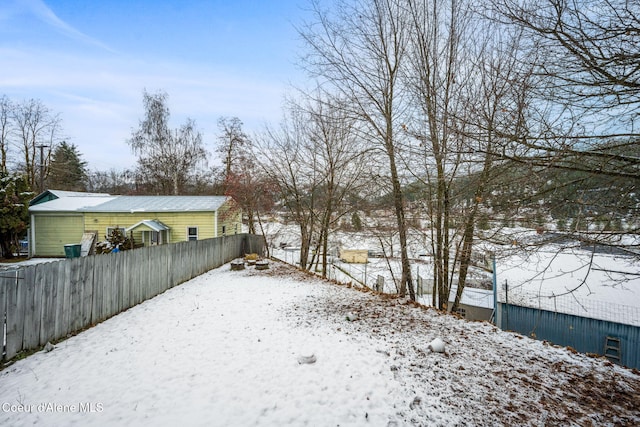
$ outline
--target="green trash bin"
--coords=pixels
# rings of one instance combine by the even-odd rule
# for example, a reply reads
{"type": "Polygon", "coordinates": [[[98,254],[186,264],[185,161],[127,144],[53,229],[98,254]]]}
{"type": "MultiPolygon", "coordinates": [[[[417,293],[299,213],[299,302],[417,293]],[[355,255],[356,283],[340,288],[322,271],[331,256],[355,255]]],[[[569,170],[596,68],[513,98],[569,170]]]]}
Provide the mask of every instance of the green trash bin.
{"type": "Polygon", "coordinates": [[[65,246],[64,244],[65,256],[67,258],[73,258],[80,257],[81,253],[81,244],[66,244],[65,246]]]}

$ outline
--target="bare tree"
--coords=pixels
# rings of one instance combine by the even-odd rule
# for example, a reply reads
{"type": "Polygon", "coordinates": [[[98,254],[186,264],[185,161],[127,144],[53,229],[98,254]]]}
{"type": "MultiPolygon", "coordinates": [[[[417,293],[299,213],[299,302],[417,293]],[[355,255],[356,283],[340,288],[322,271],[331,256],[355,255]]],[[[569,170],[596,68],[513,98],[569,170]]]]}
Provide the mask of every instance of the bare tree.
{"type": "Polygon", "coordinates": [[[189,181],[195,179],[199,167],[206,164],[208,154],[204,147],[201,133],[197,129],[195,121],[188,119],[179,129],[169,130],[169,109],[167,105],[168,96],[164,91],[153,94],[143,91],[143,102],[145,110],[145,119],[140,121],[138,130],[132,130],[132,136],[128,142],[134,154],[138,155],[138,173],[143,177],[151,192],[163,194],[181,194],[189,181]]]}
{"type": "Polygon", "coordinates": [[[300,257],[301,268],[305,269],[309,267],[309,258],[312,242],[317,229],[317,221],[316,212],[321,180],[317,170],[312,167],[314,153],[307,151],[308,134],[307,129],[307,117],[299,110],[295,108],[287,108],[285,117],[278,128],[267,127],[261,135],[257,136],[255,142],[255,156],[262,171],[275,186],[283,206],[300,229],[301,242],[300,257]]]}
{"type": "Polygon", "coordinates": [[[431,238],[434,263],[434,281],[433,304],[442,309],[447,308],[451,282],[455,265],[451,260],[455,241],[452,234],[455,222],[452,217],[453,203],[451,189],[463,159],[462,155],[465,139],[460,130],[461,123],[457,118],[462,116],[466,105],[461,95],[465,87],[470,84],[472,79],[469,45],[471,11],[467,2],[456,0],[426,2],[407,0],[412,32],[410,63],[408,79],[419,113],[414,121],[405,126],[405,130],[415,138],[424,157],[424,175],[416,177],[424,181],[428,190],[426,207],[431,226],[431,238]]]}
{"type": "Polygon", "coordinates": [[[256,233],[256,219],[259,223],[260,212],[271,207],[272,203],[272,193],[270,184],[258,167],[251,151],[251,140],[243,130],[243,123],[238,117],[221,117],[218,121],[219,134],[216,151],[221,158],[224,168],[221,173],[221,189],[224,194],[233,197],[246,215],[249,233],[256,233]]]}
{"type": "Polygon", "coordinates": [[[219,130],[217,151],[221,158],[224,168],[222,179],[223,183],[223,190],[226,194],[226,181],[231,180],[235,169],[242,167],[241,163],[247,160],[247,152],[250,145],[249,138],[243,130],[243,122],[237,117],[222,117],[218,119],[218,128],[219,130]]]}
{"type": "MultiPolygon", "coordinates": [[[[470,171],[464,176],[466,203],[461,203],[465,198],[457,197],[460,215],[461,236],[457,256],[459,267],[456,295],[451,310],[455,312],[459,306],[471,263],[474,244],[478,237],[476,233],[482,219],[482,214],[489,212],[489,206],[486,202],[487,197],[496,187],[497,181],[510,169],[511,161],[495,153],[512,153],[520,148],[512,146],[510,138],[505,138],[504,134],[521,135],[527,133],[526,108],[530,89],[526,74],[517,60],[517,54],[521,41],[519,33],[506,31],[505,27],[493,25],[481,19],[484,30],[484,40],[476,35],[474,61],[470,64],[474,77],[470,81],[462,95],[466,106],[457,131],[465,140],[465,150],[462,156],[466,167],[470,171]]],[[[510,185],[517,185],[516,181],[511,181],[510,185]]],[[[503,215],[509,215],[508,211],[503,211],[503,215]]]]}
{"type": "Polygon", "coordinates": [[[287,115],[279,130],[268,129],[260,138],[261,142],[256,147],[256,156],[263,170],[277,185],[285,206],[300,229],[302,241],[301,248],[301,267],[309,269],[322,263],[321,273],[326,277],[328,270],[327,258],[331,233],[336,229],[341,219],[354,209],[347,199],[366,185],[362,178],[367,165],[364,161],[365,153],[355,128],[357,121],[346,114],[347,110],[341,105],[342,101],[318,91],[302,96],[301,100],[288,100],[287,115]]]}
{"type": "Polygon", "coordinates": [[[59,140],[61,129],[61,121],[58,115],[53,113],[39,100],[32,99],[14,104],[12,118],[18,147],[21,154],[21,160],[19,164],[26,176],[30,188],[44,191],[43,183],[48,173],[50,154],[54,146],[59,140]]]}
{"type": "Polygon", "coordinates": [[[117,194],[132,194],[136,193],[135,171],[129,170],[121,170],[111,169],[107,171],[95,171],[88,173],[87,190],[91,192],[117,194]]]}
{"type": "Polygon", "coordinates": [[[261,214],[272,209],[274,201],[274,189],[271,181],[260,166],[258,161],[254,158],[251,145],[249,146],[250,140],[246,138],[246,144],[243,148],[242,161],[236,162],[223,183],[224,189],[224,194],[232,197],[238,204],[247,220],[248,232],[254,234],[257,232],[257,225],[261,225],[261,214]]]}
{"type": "Polygon", "coordinates": [[[7,166],[9,147],[10,136],[12,124],[11,122],[12,110],[12,103],[10,99],[4,95],[0,99],[0,173],[7,173],[7,166]]]}
{"type": "MultiPolygon", "coordinates": [[[[620,0],[539,0],[523,3],[510,0],[494,0],[495,14],[505,23],[521,29],[530,43],[518,58],[532,68],[535,84],[531,86],[534,97],[530,102],[527,135],[513,136],[512,140],[526,149],[523,154],[513,155],[512,160],[539,170],[562,170],[555,187],[561,191],[570,184],[574,189],[564,204],[572,206],[573,224],[577,225],[606,216],[608,222],[627,222],[631,233],[640,229],[640,221],[637,214],[637,201],[624,195],[634,194],[640,179],[639,133],[635,123],[640,102],[640,2],[620,0]],[[618,194],[617,200],[611,199],[610,194],[618,194]],[[581,187],[590,191],[579,191],[581,187]]],[[[594,227],[576,229],[572,229],[582,239],[612,245],[611,233],[602,233],[594,227]]]]}
{"type": "Polygon", "coordinates": [[[316,249],[317,260],[322,262],[322,276],[327,277],[327,258],[329,251],[329,240],[331,232],[344,216],[353,211],[353,207],[348,202],[348,197],[359,192],[365,184],[363,178],[367,169],[365,159],[366,152],[359,141],[356,125],[357,121],[348,115],[342,101],[319,93],[307,98],[308,102],[302,107],[309,118],[309,139],[308,150],[315,153],[313,167],[317,170],[322,183],[317,212],[320,223],[316,249]]]}
{"type": "Polygon", "coordinates": [[[300,31],[310,52],[304,61],[308,70],[337,92],[340,96],[348,101],[348,113],[362,122],[362,138],[384,151],[387,157],[396,220],[400,238],[402,273],[399,293],[404,296],[408,290],[411,298],[415,299],[407,242],[407,225],[405,217],[405,200],[397,158],[399,127],[403,110],[400,76],[407,46],[407,33],[405,29],[405,9],[399,0],[373,0],[353,2],[338,1],[333,15],[321,9],[317,2],[312,3],[316,21],[300,31]]]}

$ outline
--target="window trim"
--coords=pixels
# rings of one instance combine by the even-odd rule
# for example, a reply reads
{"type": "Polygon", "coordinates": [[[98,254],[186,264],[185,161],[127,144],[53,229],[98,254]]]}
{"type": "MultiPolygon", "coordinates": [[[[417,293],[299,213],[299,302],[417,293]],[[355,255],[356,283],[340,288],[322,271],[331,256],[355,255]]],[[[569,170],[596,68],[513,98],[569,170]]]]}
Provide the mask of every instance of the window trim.
{"type": "Polygon", "coordinates": [[[186,230],[186,233],[187,241],[191,241],[198,240],[199,238],[199,228],[196,226],[188,226],[186,230]],[[191,229],[195,230],[195,235],[190,233],[191,229]]]}

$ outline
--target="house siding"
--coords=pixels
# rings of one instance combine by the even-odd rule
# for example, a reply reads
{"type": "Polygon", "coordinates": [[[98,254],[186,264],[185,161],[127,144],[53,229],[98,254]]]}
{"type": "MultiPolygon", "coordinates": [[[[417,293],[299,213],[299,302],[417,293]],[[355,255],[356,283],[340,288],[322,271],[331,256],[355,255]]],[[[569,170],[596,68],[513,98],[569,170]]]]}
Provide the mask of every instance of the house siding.
{"type": "MultiPolygon", "coordinates": [[[[127,229],[145,220],[156,220],[169,227],[161,243],[174,243],[187,241],[189,237],[188,230],[192,227],[197,228],[197,240],[213,238],[222,235],[224,230],[227,235],[242,233],[242,216],[241,209],[232,199],[219,196],[206,197],[190,196],[173,199],[169,196],[140,196],[139,201],[133,196],[85,196],[74,193],[67,202],[64,195],[33,206],[30,210],[32,222],[32,255],[37,256],[65,256],[64,245],[71,243],[80,243],[83,233],[97,233],[97,241],[104,241],[107,236],[107,229],[116,227],[127,229]]],[[[143,233],[146,227],[136,227],[131,234],[136,244],[148,243],[146,238],[143,243],[143,233]]]]}
{"type": "Polygon", "coordinates": [[[84,227],[84,219],[82,215],[56,214],[49,214],[45,215],[32,215],[32,236],[38,236],[35,240],[35,244],[32,243],[32,256],[52,256],[56,257],[65,256],[64,245],[69,244],[79,244],[82,238],[84,227]]]}
{"type": "MultiPolygon", "coordinates": [[[[104,240],[106,237],[106,231],[108,227],[117,227],[127,228],[143,220],[149,219],[158,220],[166,225],[170,228],[169,235],[169,243],[174,243],[187,240],[187,227],[198,227],[198,239],[204,239],[216,237],[214,234],[214,212],[191,212],[187,213],[173,212],[142,212],[140,213],[85,213],[86,217],[87,231],[92,230],[98,232],[98,240],[104,240]]],[[[142,230],[140,229],[133,232],[133,238],[136,243],[142,243],[142,230]]]]}
{"type": "Polygon", "coordinates": [[[241,211],[234,202],[230,202],[223,205],[218,211],[217,225],[218,227],[217,236],[222,236],[223,234],[230,235],[241,233],[242,214],[241,211]]]}

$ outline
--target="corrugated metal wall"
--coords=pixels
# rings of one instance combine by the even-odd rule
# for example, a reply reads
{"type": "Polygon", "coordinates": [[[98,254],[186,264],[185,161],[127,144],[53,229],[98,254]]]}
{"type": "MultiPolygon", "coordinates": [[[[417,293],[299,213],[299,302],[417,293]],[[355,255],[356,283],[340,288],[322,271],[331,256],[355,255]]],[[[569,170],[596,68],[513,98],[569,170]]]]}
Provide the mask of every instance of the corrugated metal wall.
{"type": "Polygon", "coordinates": [[[604,355],[605,340],[608,336],[620,339],[620,363],[625,366],[640,369],[640,327],[542,310],[500,303],[498,305],[500,323],[499,327],[504,330],[509,330],[542,340],[546,340],[558,345],[571,347],[580,352],[604,355]]]}

